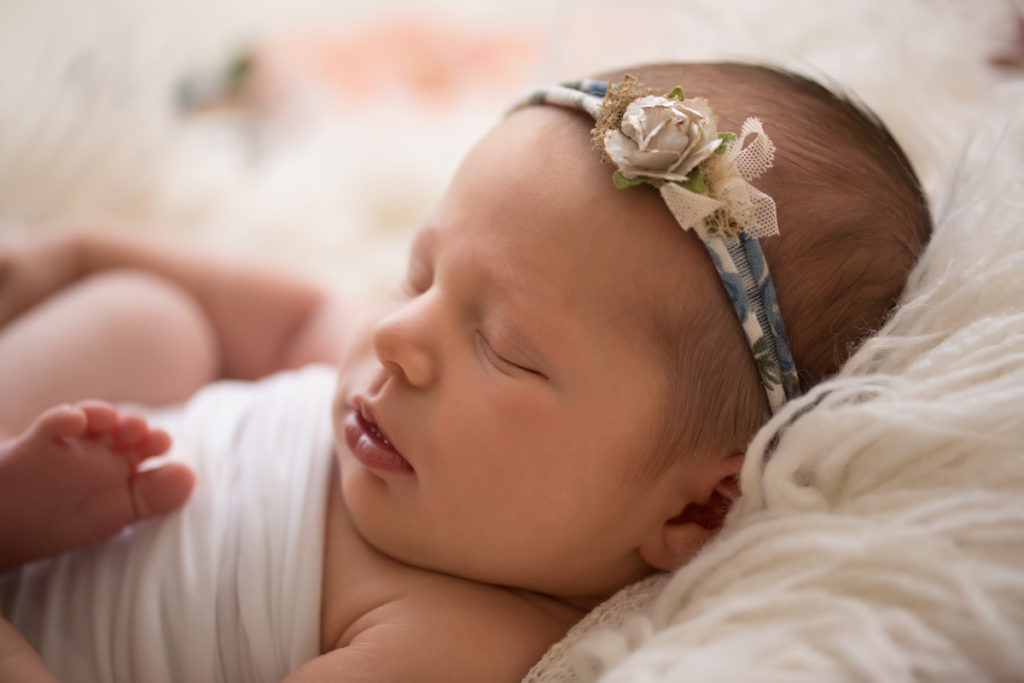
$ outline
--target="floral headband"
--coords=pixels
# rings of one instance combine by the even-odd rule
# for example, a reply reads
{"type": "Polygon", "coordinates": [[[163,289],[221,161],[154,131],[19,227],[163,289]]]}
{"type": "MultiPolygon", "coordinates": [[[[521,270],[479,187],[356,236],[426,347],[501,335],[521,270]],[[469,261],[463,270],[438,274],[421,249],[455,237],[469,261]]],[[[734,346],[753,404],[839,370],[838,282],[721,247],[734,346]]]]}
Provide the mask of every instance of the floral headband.
{"type": "Polygon", "coordinates": [[[748,183],[772,167],[775,148],[757,118],[747,118],[738,134],[717,131],[717,114],[705,98],[686,98],[678,86],[665,96],[653,96],[630,77],[614,87],[602,81],[583,80],[538,89],[520,101],[517,106],[549,104],[585,111],[595,119],[594,140],[617,169],[612,177],[619,190],[646,183],[656,187],[682,230],[694,230],[705,246],[719,274],[747,338],[773,413],[799,393],[798,379],[775,291],[758,239],[778,234],[774,200],[748,183]]]}

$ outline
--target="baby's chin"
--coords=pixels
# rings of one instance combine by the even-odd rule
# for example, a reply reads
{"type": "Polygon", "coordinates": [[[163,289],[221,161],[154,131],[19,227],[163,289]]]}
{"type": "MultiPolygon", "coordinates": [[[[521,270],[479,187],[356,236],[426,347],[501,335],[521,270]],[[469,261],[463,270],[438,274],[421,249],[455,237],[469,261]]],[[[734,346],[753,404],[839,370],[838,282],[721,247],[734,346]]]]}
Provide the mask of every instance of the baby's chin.
{"type": "MultiPolygon", "coordinates": [[[[353,527],[361,539],[376,551],[395,561],[416,569],[520,592],[551,598],[573,609],[588,611],[632,583],[655,572],[649,566],[634,566],[625,571],[620,567],[607,567],[603,572],[589,566],[577,574],[567,573],[557,576],[550,576],[548,563],[509,565],[507,558],[491,553],[485,557],[473,552],[446,553],[421,535],[398,533],[369,508],[362,505],[357,493],[346,490],[344,474],[341,483],[346,510],[353,527]]],[[[355,458],[346,451],[343,439],[337,444],[340,467],[344,470],[346,461],[355,458]]]]}

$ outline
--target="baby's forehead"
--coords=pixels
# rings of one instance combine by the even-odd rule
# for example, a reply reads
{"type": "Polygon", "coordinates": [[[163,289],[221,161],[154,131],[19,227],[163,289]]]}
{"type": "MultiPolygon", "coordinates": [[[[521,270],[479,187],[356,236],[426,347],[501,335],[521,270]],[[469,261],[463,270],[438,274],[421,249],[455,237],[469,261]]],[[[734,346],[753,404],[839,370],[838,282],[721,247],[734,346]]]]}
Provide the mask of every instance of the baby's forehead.
{"type": "Polygon", "coordinates": [[[682,232],[653,188],[615,189],[612,166],[603,163],[590,138],[593,122],[578,113],[550,107],[533,107],[511,113],[471,152],[442,204],[433,227],[416,240],[425,247],[439,238],[454,240],[465,256],[507,283],[541,313],[586,318],[594,334],[632,339],[635,344],[650,341],[669,317],[689,316],[710,293],[717,296],[717,276],[704,248],[694,235],[682,232]]]}

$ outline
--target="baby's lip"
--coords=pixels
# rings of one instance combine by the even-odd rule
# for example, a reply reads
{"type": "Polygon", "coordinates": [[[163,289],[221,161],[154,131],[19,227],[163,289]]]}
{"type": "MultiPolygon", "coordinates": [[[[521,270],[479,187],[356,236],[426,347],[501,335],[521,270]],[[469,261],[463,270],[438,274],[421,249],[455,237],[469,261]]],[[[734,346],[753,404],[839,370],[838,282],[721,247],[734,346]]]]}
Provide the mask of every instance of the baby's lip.
{"type": "Polygon", "coordinates": [[[367,400],[361,396],[355,395],[348,402],[350,408],[370,437],[377,441],[382,447],[393,452],[404,459],[400,452],[388,435],[373,409],[367,400]]]}

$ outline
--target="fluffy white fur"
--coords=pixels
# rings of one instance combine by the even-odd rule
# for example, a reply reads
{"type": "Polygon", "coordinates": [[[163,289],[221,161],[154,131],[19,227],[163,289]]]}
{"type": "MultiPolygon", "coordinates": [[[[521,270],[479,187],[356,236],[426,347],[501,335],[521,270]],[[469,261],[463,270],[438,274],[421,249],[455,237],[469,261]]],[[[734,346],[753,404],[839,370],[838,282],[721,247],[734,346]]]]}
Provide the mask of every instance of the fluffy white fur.
{"type": "Polygon", "coordinates": [[[1024,420],[1024,212],[1024,116],[1019,109],[1024,83],[1008,87],[994,101],[960,160],[932,242],[914,274],[901,306],[884,330],[866,343],[838,376],[789,406],[755,437],[742,476],[744,495],[719,538],[674,576],[656,578],[599,608],[601,625],[584,624],[570,640],[583,639],[573,648],[558,647],[533,680],[843,681],[997,681],[1018,679],[1024,668],[1024,420]]]}

